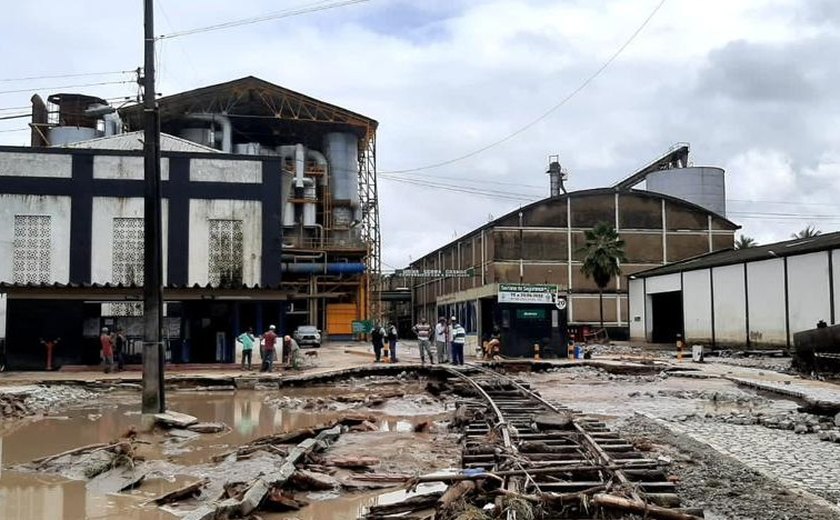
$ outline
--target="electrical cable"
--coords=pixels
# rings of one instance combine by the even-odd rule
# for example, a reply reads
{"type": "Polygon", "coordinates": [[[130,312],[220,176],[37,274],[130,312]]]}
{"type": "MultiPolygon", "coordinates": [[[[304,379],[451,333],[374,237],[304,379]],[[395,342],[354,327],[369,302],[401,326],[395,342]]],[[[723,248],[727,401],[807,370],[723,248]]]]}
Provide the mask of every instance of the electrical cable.
{"type": "Polygon", "coordinates": [[[123,81],[113,81],[92,83],[56,86],[51,86],[47,87],[45,86],[14,90],[0,91],[0,94],[8,94],[30,92],[41,90],[49,90],[53,91],[62,89],[86,87],[110,85],[121,84],[134,83],[134,80],[125,80],[123,81]]]}
{"type": "Polygon", "coordinates": [[[371,0],[342,0],[329,3],[322,1],[304,7],[275,12],[264,15],[242,19],[201,27],[161,35],[156,38],[157,40],[170,39],[202,33],[233,28],[268,21],[285,18],[331,9],[367,2],[371,0]]]}
{"type": "Polygon", "coordinates": [[[135,73],[136,71],[133,70],[129,71],[119,71],[97,72],[77,73],[73,73],[49,75],[33,76],[13,78],[4,78],[0,79],[0,82],[10,82],[25,81],[45,79],[71,78],[80,77],[100,76],[122,74],[135,73]]]}
{"type": "Polygon", "coordinates": [[[466,154],[447,160],[418,167],[387,171],[379,173],[399,174],[437,168],[458,162],[473,157],[510,140],[528,130],[545,119],[572,99],[604,72],[623,52],[645,28],[667,0],[661,0],[633,33],[594,73],[589,76],[576,88],[564,97],[559,102],[537,117],[508,135],[466,154]]]}

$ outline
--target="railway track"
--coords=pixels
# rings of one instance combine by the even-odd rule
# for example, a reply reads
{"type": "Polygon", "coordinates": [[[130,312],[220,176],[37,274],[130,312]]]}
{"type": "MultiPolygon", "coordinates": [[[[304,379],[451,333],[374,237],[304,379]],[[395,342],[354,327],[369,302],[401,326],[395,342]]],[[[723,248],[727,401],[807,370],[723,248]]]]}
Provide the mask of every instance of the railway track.
{"type": "MultiPolygon", "coordinates": [[[[615,518],[632,512],[648,518],[685,520],[703,518],[702,510],[682,507],[675,483],[668,479],[661,462],[636,449],[632,444],[608,428],[603,421],[577,413],[566,407],[550,403],[529,388],[528,384],[481,365],[470,364],[462,370],[447,368],[450,375],[468,385],[479,399],[469,401],[466,415],[471,418],[465,427],[462,467],[466,470],[491,472],[503,478],[500,492],[512,496],[525,497],[539,506],[543,519],[615,518]]],[[[516,519],[516,513],[508,510],[507,519],[516,519]]]]}

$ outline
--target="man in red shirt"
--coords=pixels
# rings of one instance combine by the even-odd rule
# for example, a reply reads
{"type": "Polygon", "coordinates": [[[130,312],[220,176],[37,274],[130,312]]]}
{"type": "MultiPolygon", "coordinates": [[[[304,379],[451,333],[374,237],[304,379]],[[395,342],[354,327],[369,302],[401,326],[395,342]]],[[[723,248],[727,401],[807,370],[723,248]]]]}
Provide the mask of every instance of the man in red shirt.
{"type": "Polygon", "coordinates": [[[103,328],[100,336],[101,348],[101,353],[104,363],[104,373],[111,373],[113,366],[113,340],[109,333],[109,328],[103,328]]]}
{"type": "Polygon", "coordinates": [[[275,325],[270,325],[269,329],[263,336],[264,345],[263,350],[264,357],[263,362],[263,367],[265,371],[272,372],[273,368],[273,363],[275,355],[275,347],[278,337],[275,331],[276,329],[275,325]]]}

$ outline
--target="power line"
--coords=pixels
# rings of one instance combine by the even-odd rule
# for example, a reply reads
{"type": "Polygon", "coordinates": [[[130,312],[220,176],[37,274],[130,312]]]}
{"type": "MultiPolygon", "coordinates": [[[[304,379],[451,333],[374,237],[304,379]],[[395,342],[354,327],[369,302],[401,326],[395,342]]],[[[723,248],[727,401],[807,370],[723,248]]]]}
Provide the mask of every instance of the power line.
{"type": "Polygon", "coordinates": [[[100,76],[122,74],[133,73],[136,71],[118,71],[96,72],[76,73],[72,73],[48,75],[33,76],[13,78],[6,78],[0,79],[0,82],[10,82],[25,81],[45,79],[71,78],[80,77],[85,77],[100,76]]]}
{"type": "Polygon", "coordinates": [[[523,133],[545,119],[572,99],[604,72],[635,39],[649,23],[667,0],[661,0],[642,23],[620,47],[592,74],[585,79],[581,84],[557,103],[539,116],[513,132],[504,137],[466,154],[451,159],[414,168],[387,171],[382,173],[405,173],[437,168],[458,162],[477,155],[506,142],[523,133]]]}
{"type": "Polygon", "coordinates": [[[331,9],[367,2],[370,0],[344,0],[328,3],[321,1],[305,7],[275,12],[264,15],[236,20],[207,26],[190,29],[176,32],[166,35],[161,35],[156,38],[157,40],[170,39],[197,34],[243,26],[267,21],[285,18],[331,9]]]}
{"type": "Polygon", "coordinates": [[[47,87],[45,86],[14,90],[0,91],[0,94],[8,94],[30,92],[41,90],[50,90],[52,91],[61,89],[74,88],[88,87],[120,84],[135,83],[131,80],[125,80],[123,81],[113,81],[79,84],[70,85],[52,86],[47,87]]]}
{"type": "Polygon", "coordinates": [[[414,185],[423,188],[458,193],[463,193],[476,196],[519,202],[532,201],[537,197],[525,194],[521,194],[491,190],[483,190],[467,187],[462,187],[436,183],[425,182],[417,180],[394,177],[382,177],[386,180],[414,185]]]}

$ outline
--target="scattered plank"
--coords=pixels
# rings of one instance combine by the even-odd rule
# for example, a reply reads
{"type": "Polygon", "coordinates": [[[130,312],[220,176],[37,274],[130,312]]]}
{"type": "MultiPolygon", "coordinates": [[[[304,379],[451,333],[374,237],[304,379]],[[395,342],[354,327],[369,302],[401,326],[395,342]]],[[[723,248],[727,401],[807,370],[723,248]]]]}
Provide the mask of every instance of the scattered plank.
{"type": "Polygon", "coordinates": [[[166,411],[168,412],[159,413],[154,415],[155,421],[160,424],[167,427],[187,428],[187,427],[199,422],[198,419],[192,416],[178,412],[172,411],[166,411]]]}
{"type": "Polygon", "coordinates": [[[162,505],[178,501],[185,498],[190,498],[200,494],[202,488],[209,482],[208,479],[203,479],[186,485],[150,500],[145,504],[155,504],[159,506],[162,505]]]}
{"type": "Polygon", "coordinates": [[[96,450],[103,449],[117,445],[114,443],[97,443],[88,445],[80,447],[74,448],[60,453],[35,459],[31,462],[38,466],[42,466],[52,461],[65,456],[85,454],[96,450]]]}
{"type": "Polygon", "coordinates": [[[666,520],[703,520],[699,517],[679,510],[670,509],[648,504],[642,501],[628,499],[605,493],[599,493],[594,495],[592,502],[595,506],[611,509],[615,509],[631,513],[643,514],[647,518],[666,520]]]}

